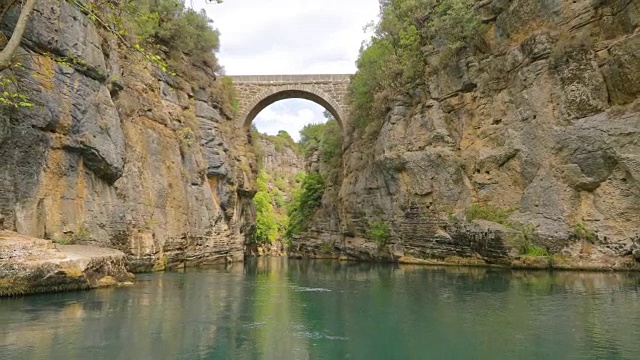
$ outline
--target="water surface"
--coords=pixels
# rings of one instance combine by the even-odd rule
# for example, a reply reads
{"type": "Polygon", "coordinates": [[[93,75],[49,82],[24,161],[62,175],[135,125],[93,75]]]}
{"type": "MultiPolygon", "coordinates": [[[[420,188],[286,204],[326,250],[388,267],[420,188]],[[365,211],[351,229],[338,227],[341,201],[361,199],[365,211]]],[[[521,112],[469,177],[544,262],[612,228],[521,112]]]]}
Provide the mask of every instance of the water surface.
{"type": "Polygon", "coordinates": [[[277,259],[261,259],[225,268],[191,270],[187,272],[139,275],[137,284],[131,287],[0,300],[0,359],[640,359],[640,275],[627,273],[529,272],[475,268],[445,268],[277,259]]]}

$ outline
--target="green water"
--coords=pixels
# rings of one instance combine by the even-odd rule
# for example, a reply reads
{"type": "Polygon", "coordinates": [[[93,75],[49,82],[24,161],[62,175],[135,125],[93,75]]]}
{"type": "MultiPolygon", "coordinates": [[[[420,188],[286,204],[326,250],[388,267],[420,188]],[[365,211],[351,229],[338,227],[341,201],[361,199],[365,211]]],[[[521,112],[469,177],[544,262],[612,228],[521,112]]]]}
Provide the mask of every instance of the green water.
{"type": "Polygon", "coordinates": [[[137,284],[133,287],[0,300],[0,359],[640,359],[640,274],[559,272],[525,272],[472,268],[440,268],[276,259],[264,259],[230,267],[174,273],[140,275],[137,284]]]}

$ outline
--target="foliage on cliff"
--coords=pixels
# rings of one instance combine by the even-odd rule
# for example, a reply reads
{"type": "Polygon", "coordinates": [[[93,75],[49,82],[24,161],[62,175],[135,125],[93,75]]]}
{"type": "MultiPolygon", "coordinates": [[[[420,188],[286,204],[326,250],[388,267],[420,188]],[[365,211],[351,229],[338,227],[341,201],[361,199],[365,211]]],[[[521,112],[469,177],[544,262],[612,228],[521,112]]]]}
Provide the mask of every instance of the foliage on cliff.
{"type": "Polygon", "coordinates": [[[338,123],[329,113],[325,111],[326,123],[322,124],[308,124],[300,131],[301,137],[299,145],[307,163],[311,166],[311,173],[302,176],[301,180],[302,184],[300,189],[294,194],[293,199],[288,208],[290,223],[286,233],[287,238],[291,239],[295,235],[307,230],[308,224],[314,213],[321,205],[324,192],[327,184],[336,184],[339,180],[339,172],[341,168],[342,154],[342,131],[338,123]]]}
{"type": "Polygon", "coordinates": [[[321,205],[322,197],[324,192],[325,186],[324,180],[318,172],[313,172],[308,174],[301,173],[301,188],[293,194],[293,200],[288,207],[289,225],[285,233],[286,237],[290,239],[297,234],[307,230],[308,223],[316,209],[321,205]]]}
{"type": "Polygon", "coordinates": [[[257,182],[258,190],[254,198],[254,205],[256,212],[256,230],[254,234],[254,241],[258,243],[268,243],[282,239],[289,224],[288,205],[292,200],[293,195],[299,187],[302,180],[301,174],[295,178],[279,172],[269,174],[264,169],[264,163],[262,159],[265,150],[261,146],[257,139],[272,143],[277,154],[282,154],[286,149],[298,153],[299,146],[286,131],[282,130],[276,135],[261,134],[254,128],[252,134],[254,141],[254,151],[257,157],[260,170],[257,182]]]}
{"type": "MultiPolygon", "coordinates": [[[[184,0],[132,0],[95,2],[83,0],[65,0],[86,15],[92,21],[119,39],[120,43],[154,64],[164,72],[178,72],[183,74],[188,72],[183,64],[183,55],[187,55],[191,61],[199,62],[214,72],[219,71],[220,67],[214,54],[219,48],[219,32],[210,26],[212,22],[204,10],[199,12],[187,6],[184,0]]],[[[22,64],[15,56],[32,13],[38,1],[30,0],[25,3],[19,1],[11,0],[0,5],[0,22],[11,12],[16,10],[20,15],[8,40],[0,32],[0,72],[4,72],[0,77],[0,105],[15,107],[32,107],[33,105],[25,95],[21,93],[12,73],[15,68],[21,68],[22,64]]],[[[80,59],[70,58],[66,55],[46,54],[60,64],[74,67],[84,65],[75,63],[80,59]]]]}
{"type": "Polygon", "coordinates": [[[322,124],[308,124],[300,131],[301,137],[299,144],[307,162],[313,161],[314,155],[317,155],[317,164],[318,170],[326,182],[335,183],[338,179],[339,171],[341,167],[343,133],[338,123],[328,112],[324,112],[328,122],[322,124]]]}
{"type": "Polygon", "coordinates": [[[276,135],[269,135],[264,133],[260,133],[253,125],[251,132],[253,137],[257,139],[259,138],[270,142],[275,146],[275,150],[279,152],[287,148],[292,150],[296,154],[300,154],[301,148],[299,144],[295,142],[288,132],[284,130],[280,130],[276,135]]]}
{"type": "Polygon", "coordinates": [[[267,180],[267,174],[262,170],[259,174],[257,181],[257,192],[253,199],[256,212],[256,228],[254,234],[254,241],[260,243],[272,242],[277,240],[279,227],[273,204],[273,193],[269,191],[267,180]]]}
{"type": "Polygon", "coordinates": [[[460,48],[474,46],[483,29],[483,25],[474,9],[475,0],[389,0],[381,2],[381,14],[379,22],[374,25],[374,34],[370,40],[362,46],[357,64],[358,70],[350,84],[350,101],[356,126],[361,129],[372,123],[380,123],[387,111],[391,101],[394,97],[406,91],[407,85],[423,81],[425,75],[427,55],[435,50],[442,54],[442,62],[451,60],[460,48]]]}
{"type": "Polygon", "coordinates": [[[299,143],[305,157],[311,157],[317,150],[319,153],[319,157],[322,162],[326,164],[332,164],[340,154],[342,143],[342,135],[340,127],[336,120],[329,116],[326,123],[305,125],[300,132],[301,138],[299,143]]]}
{"type": "MultiPolygon", "coordinates": [[[[301,171],[293,181],[260,171],[259,190],[254,200],[257,218],[257,229],[255,238],[256,242],[264,242],[273,241],[283,236],[290,240],[294,235],[306,231],[308,223],[316,209],[320,206],[325,187],[325,181],[334,181],[340,168],[342,140],[342,133],[338,123],[326,113],[328,120],[325,124],[308,124],[301,131],[301,140],[296,144],[286,131],[280,131],[276,136],[261,134],[255,129],[251,132],[254,139],[262,139],[270,142],[274,145],[276,152],[280,152],[284,149],[290,149],[299,154],[303,154],[307,163],[312,163],[313,170],[308,174],[301,171]],[[281,212],[286,208],[286,213],[281,212]]],[[[256,148],[255,151],[259,159],[259,164],[262,169],[263,149],[256,148]]]]}
{"type": "Polygon", "coordinates": [[[211,27],[212,20],[208,18],[204,9],[199,12],[186,6],[184,0],[138,0],[125,2],[123,20],[129,23],[127,27],[130,31],[128,37],[139,42],[155,46],[163,46],[169,50],[187,54],[210,63],[209,65],[217,64],[213,52],[219,50],[219,32],[211,27]]]}

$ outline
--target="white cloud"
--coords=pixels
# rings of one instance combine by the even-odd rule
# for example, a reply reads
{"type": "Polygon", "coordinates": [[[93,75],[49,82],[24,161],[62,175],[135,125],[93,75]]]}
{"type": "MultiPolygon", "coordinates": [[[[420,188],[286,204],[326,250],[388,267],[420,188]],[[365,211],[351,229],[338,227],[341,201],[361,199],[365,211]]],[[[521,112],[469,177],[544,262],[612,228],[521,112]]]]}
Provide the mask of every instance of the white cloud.
{"type": "MultiPolygon", "coordinates": [[[[368,22],[376,19],[379,8],[377,0],[239,0],[226,0],[220,5],[205,4],[205,0],[190,0],[194,8],[204,8],[214,21],[213,25],[221,31],[221,48],[218,57],[229,75],[244,75],[343,73],[352,73],[356,71],[355,63],[361,43],[367,36],[362,29],[368,22]]],[[[295,138],[299,137],[298,132],[306,123],[323,121],[322,108],[308,101],[293,100],[276,103],[262,111],[254,121],[260,131],[270,133],[285,129],[295,138]]]]}

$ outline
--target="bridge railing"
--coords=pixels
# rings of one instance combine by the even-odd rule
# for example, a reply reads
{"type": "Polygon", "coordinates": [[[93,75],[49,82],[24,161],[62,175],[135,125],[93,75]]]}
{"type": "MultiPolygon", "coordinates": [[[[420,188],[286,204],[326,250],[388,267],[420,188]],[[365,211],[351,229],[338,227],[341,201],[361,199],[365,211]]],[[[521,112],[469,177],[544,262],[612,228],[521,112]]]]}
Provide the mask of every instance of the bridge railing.
{"type": "Polygon", "coordinates": [[[256,83],[265,82],[269,83],[274,82],[295,82],[299,83],[319,81],[348,82],[351,78],[352,74],[314,74],[310,75],[234,75],[226,76],[232,79],[236,83],[256,83]]]}

